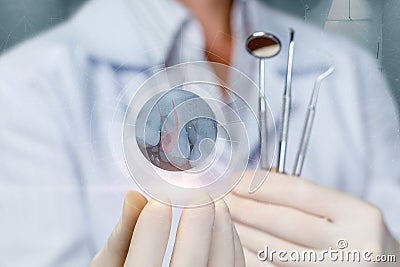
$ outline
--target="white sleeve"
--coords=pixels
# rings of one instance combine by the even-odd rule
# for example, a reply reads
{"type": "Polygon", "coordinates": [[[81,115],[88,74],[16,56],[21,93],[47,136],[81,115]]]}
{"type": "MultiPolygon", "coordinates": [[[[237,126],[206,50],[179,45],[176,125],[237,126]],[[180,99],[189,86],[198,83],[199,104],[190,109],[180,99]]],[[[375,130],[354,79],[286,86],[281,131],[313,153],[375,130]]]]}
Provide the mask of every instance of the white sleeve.
{"type": "Polygon", "coordinates": [[[50,79],[49,75],[38,75],[26,77],[0,77],[0,255],[0,266],[88,266],[90,259],[90,253],[88,247],[85,211],[85,203],[80,182],[82,177],[79,169],[78,158],[68,136],[72,131],[68,112],[64,108],[57,93],[56,76],[51,83],[45,79],[50,79]]]}
{"type": "Polygon", "coordinates": [[[358,67],[359,88],[362,105],[362,109],[361,116],[363,117],[366,140],[365,144],[369,159],[369,166],[367,166],[370,176],[366,179],[368,184],[366,185],[365,198],[376,205],[382,210],[387,223],[391,231],[399,238],[400,236],[400,141],[398,111],[396,108],[395,101],[383,76],[378,70],[377,65],[371,58],[363,57],[366,58],[359,62],[358,67]]]}

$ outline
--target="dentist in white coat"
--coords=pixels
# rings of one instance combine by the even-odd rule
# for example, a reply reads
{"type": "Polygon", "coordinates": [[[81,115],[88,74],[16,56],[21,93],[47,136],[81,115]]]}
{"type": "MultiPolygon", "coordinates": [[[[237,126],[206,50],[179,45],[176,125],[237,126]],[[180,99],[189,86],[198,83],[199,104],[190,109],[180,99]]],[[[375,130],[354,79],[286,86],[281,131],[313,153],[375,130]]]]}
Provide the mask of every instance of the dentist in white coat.
{"type": "MultiPolygon", "coordinates": [[[[266,245],[271,249],[322,249],[335,245],[338,239],[345,239],[351,249],[368,249],[377,254],[399,255],[400,215],[400,146],[397,114],[385,80],[381,76],[373,59],[341,38],[324,34],[317,29],[271,9],[258,1],[224,0],[191,1],[157,0],[91,0],[73,17],[63,24],[16,47],[0,58],[0,266],[87,266],[91,261],[93,266],[158,266],[167,265],[172,252],[172,266],[244,266],[268,266],[257,259],[257,252],[266,245]],[[257,194],[247,195],[247,175],[231,195],[214,205],[187,212],[180,223],[175,248],[168,240],[172,214],[168,207],[145,199],[137,193],[129,192],[126,196],[122,217],[109,240],[112,229],[118,220],[126,191],[137,188],[130,178],[123,161],[121,134],[124,112],[134,92],[124,89],[128,83],[139,85],[153,73],[161,68],[183,62],[205,60],[228,64],[257,80],[257,62],[244,50],[244,41],[251,32],[261,30],[273,33],[281,39],[284,49],[280,55],[268,61],[269,102],[275,118],[280,118],[281,94],[284,82],[288,27],[296,29],[296,50],[293,81],[294,99],[288,153],[288,166],[292,166],[301,131],[309,95],[315,79],[329,63],[322,55],[328,52],[336,67],[335,73],[325,81],[321,91],[316,120],[302,179],[272,173],[257,194]]],[[[282,266],[289,263],[274,261],[271,265],[282,266]]],[[[218,73],[228,80],[230,73],[218,73]]]]}

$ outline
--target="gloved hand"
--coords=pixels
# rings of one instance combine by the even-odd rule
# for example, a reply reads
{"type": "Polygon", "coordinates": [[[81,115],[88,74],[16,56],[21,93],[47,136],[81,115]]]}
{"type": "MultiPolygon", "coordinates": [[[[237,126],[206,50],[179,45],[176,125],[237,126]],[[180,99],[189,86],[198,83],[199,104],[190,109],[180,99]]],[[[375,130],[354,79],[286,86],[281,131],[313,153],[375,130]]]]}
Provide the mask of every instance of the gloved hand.
{"type": "MultiPolygon", "coordinates": [[[[322,266],[381,266],[386,263],[371,261],[378,260],[379,255],[397,255],[397,263],[387,262],[385,266],[397,266],[400,259],[400,246],[387,229],[382,215],[379,209],[351,195],[318,185],[307,180],[271,172],[263,185],[253,194],[248,193],[249,185],[254,173],[250,170],[232,193],[225,198],[227,202],[244,248],[247,266],[253,267],[262,266],[308,266],[316,263],[307,260],[294,262],[289,257],[291,251],[315,250],[320,260],[323,255],[323,251],[330,247],[339,251],[345,250],[358,251],[362,254],[360,263],[351,261],[331,260],[328,253],[324,254],[325,260],[317,263],[322,266]],[[266,262],[259,261],[257,254],[267,245],[269,252],[283,250],[288,253],[283,257],[289,260],[285,262],[277,258],[279,254],[275,254],[272,264],[270,254],[266,262]],[[371,251],[369,255],[371,262],[363,260],[363,251],[371,251]]],[[[266,176],[266,171],[258,171],[256,175],[266,176]]]]}
{"type": "MultiPolygon", "coordinates": [[[[151,266],[161,266],[169,237],[172,216],[171,207],[153,200],[146,204],[146,199],[137,192],[129,191],[125,199],[122,217],[104,246],[94,258],[91,264],[92,267],[151,266]]],[[[198,208],[185,209],[180,220],[170,266],[177,267],[203,267],[207,266],[212,267],[244,267],[244,261],[242,248],[235,229],[232,223],[229,211],[224,201],[219,201],[213,204],[198,208]]]]}

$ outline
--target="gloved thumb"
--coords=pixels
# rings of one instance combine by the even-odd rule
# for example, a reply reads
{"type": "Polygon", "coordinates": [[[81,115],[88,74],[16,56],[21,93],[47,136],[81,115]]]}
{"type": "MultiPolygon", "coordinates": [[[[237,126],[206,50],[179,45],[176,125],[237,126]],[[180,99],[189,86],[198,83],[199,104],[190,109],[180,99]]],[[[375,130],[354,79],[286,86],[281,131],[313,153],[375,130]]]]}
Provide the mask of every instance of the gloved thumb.
{"type": "Polygon", "coordinates": [[[96,254],[91,263],[91,267],[101,267],[105,266],[110,267],[123,267],[129,248],[133,232],[138,218],[142,210],[147,203],[146,198],[136,191],[128,191],[125,198],[123,208],[122,215],[118,223],[113,230],[107,242],[100,251],[96,254]]]}

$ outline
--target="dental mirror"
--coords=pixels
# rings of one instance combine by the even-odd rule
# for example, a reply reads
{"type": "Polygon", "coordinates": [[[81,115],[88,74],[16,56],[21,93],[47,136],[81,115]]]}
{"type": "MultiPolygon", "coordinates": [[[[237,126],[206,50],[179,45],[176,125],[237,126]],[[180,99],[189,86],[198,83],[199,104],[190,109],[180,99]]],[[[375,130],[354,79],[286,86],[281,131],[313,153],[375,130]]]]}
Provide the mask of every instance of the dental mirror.
{"type": "Polygon", "coordinates": [[[268,166],[267,149],[267,138],[268,134],[267,125],[267,110],[265,96],[266,98],[265,77],[265,59],[271,58],[279,54],[281,50],[281,43],[279,39],[272,34],[265,32],[254,32],[247,38],[246,45],[246,50],[253,56],[259,59],[259,94],[258,117],[260,125],[261,135],[261,159],[260,165],[262,169],[267,169],[271,166],[268,166]]]}
{"type": "Polygon", "coordinates": [[[281,43],[277,37],[269,33],[263,32],[255,32],[249,36],[246,42],[246,48],[249,53],[256,57],[260,59],[271,58],[275,56],[280,53],[281,47],[281,43]]]}

